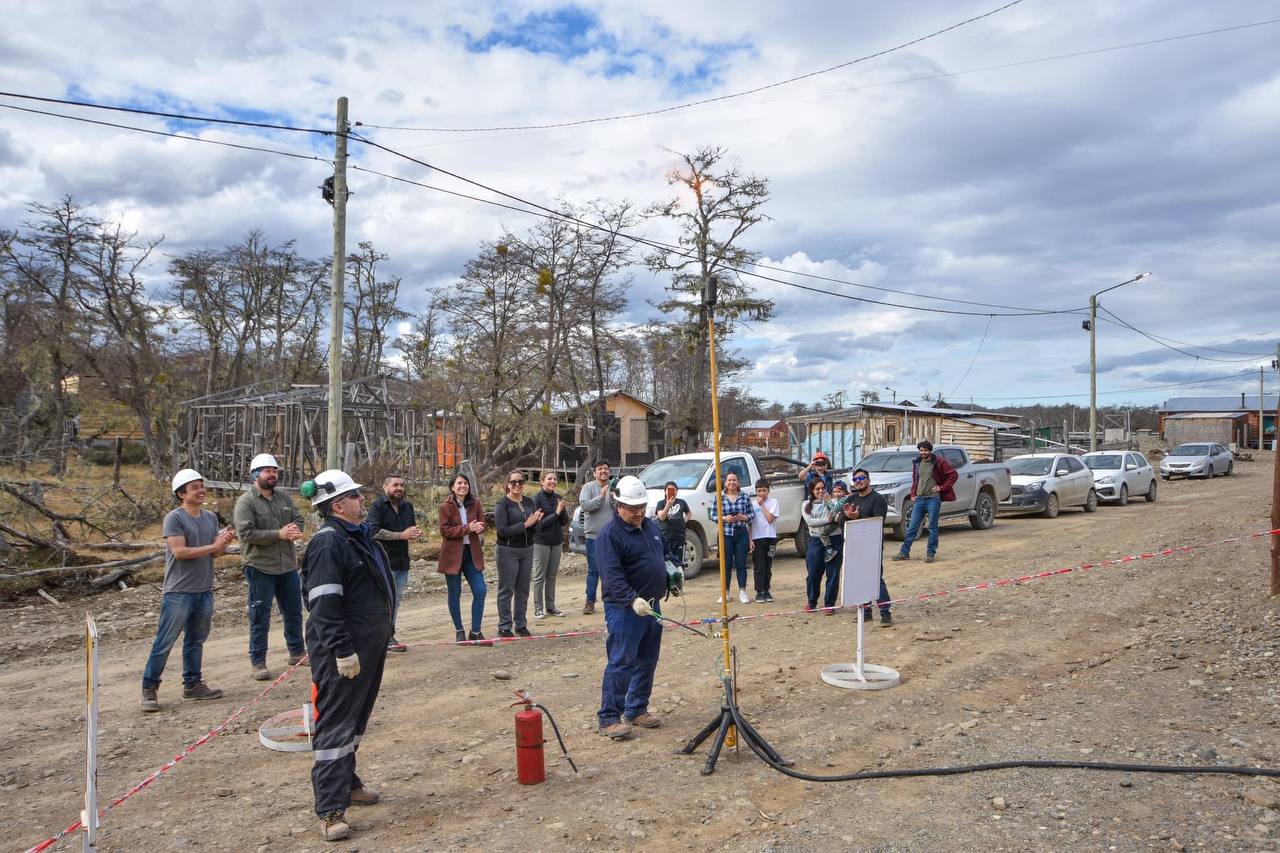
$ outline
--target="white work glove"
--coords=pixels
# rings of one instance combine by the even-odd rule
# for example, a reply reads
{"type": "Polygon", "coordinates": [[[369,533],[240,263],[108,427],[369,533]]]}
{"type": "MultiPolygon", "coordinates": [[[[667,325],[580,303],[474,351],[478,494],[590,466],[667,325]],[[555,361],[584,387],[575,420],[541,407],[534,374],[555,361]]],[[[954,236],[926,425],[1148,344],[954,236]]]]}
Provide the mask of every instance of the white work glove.
{"type": "Polygon", "coordinates": [[[636,597],[632,604],[633,611],[638,615],[644,617],[652,615],[654,611],[652,607],[648,601],[641,597],[636,597]]]}
{"type": "Polygon", "coordinates": [[[361,670],[361,667],[358,655],[353,653],[352,655],[345,657],[340,657],[336,659],[336,666],[339,674],[346,678],[352,679],[358,676],[361,670]]]}

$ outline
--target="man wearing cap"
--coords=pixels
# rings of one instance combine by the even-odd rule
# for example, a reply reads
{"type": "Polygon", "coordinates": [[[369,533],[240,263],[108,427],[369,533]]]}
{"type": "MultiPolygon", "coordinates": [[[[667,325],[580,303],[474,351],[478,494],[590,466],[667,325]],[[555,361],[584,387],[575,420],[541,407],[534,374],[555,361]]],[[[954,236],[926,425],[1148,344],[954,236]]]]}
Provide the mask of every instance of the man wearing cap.
{"type": "Polygon", "coordinates": [[[616,741],[628,737],[634,726],[653,729],[660,725],[659,719],[647,710],[661,645],[662,625],[653,615],[658,600],[666,594],[667,584],[663,537],[657,524],[646,516],[648,496],[644,483],[632,475],[619,480],[614,499],[616,514],[601,530],[595,546],[605,612],[607,664],[603,675],[601,708],[598,713],[599,733],[616,741]]]}
{"type": "Polygon", "coordinates": [[[160,616],[156,636],[143,673],[141,707],[146,712],[159,712],[158,691],[169,654],[179,634],[183,632],[183,698],[199,700],[218,699],[223,691],[207,686],[201,673],[203,645],[209,634],[213,612],[214,557],[223,555],[236,533],[229,527],[219,530],[217,515],[203,508],[206,496],[202,475],[193,469],[181,469],[172,479],[170,487],[182,505],[166,515],[162,528],[165,541],[165,568],[160,616]]]}
{"type": "Polygon", "coordinates": [[[273,677],[266,663],[273,602],[279,604],[290,666],[297,664],[305,653],[302,624],[301,586],[294,542],[301,537],[304,519],[291,499],[276,489],[280,469],[274,456],[264,453],[254,457],[250,464],[252,487],[237,499],[233,514],[235,528],[242,545],[243,572],[248,586],[249,657],[253,679],[263,681],[273,677]]]}
{"type": "Polygon", "coordinates": [[[396,588],[387,555],[364,522],[363,500],[358,485],[344,472],[335,469],[320,473],[312,483],[303,483],[303,496],[309,496],[324,522],[304,551],[302,573],[303,590],[310,615],[306,625],[306,644],[314,684],[316,716],[312,739],[314,761],[312,779],[316,813],[320,816],[322,836],[329,842],[348,838],[352,830],[344,815],[350,805],[368,805],[378,802],[379,793],[366,787],[356,773],[355,754],[364,733],[379,691],[397,605],[396,588]]]}

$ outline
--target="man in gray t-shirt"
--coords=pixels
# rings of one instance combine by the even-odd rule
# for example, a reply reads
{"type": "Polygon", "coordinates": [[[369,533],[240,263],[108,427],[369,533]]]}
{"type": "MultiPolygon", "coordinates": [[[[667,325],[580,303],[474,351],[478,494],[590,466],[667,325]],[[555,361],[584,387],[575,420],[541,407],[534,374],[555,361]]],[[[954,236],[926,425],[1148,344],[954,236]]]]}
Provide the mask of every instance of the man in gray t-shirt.
{"type": "Polygon", "coordinates": [[[219,530],[217,516],[203,508],[206,494],[202,476],[192,469],[183,469],[174,476],[171,486],[182,505],[166,516],[163,527],[166,567],[159,622],[155,639],[143,673],[141,709],[148,712],[159,711],[158,690],[169,653],[180,633],[185,634],[183,646],[183,698],[200,700],[221,698],[223,691],[207,686],[201,672],[203,645],[209,634],[213,612],[213,559],[224,554],[235,533],[230,527],[219,530]]]}

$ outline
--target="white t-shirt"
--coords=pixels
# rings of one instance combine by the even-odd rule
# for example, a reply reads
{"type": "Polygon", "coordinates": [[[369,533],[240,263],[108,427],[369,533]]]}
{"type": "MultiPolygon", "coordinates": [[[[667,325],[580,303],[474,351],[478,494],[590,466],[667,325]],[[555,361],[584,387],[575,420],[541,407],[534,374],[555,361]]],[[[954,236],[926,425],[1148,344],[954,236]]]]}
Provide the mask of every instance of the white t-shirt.
{"type": "MultiPolygon", "coordinates": [[[[468,524],[468,516],[464,505],[459,503],[458,506],[461,524],[464,526],[468,524]]],[[[468,532],[463,538],[464,544],[468,544],[472,534],[468,532]]]]}
{"type": "Polygon", "coordinates": [[[780,510],[780,506],[776,498],[766,497],[763,507],[774,517],[774,521],[767,521],[760,509],[759,500],[753,501],[753,507],[756,511],[750,522],[751,539],[777,538],[777,527],[776,520],[780,510]]]}

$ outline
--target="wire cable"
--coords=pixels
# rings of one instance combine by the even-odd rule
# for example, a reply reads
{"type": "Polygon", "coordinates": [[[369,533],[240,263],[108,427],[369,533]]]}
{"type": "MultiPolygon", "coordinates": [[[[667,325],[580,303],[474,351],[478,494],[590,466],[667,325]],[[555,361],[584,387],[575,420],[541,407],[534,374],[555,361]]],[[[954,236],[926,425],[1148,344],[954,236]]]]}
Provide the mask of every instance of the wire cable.
{"type": "Polygon", "coordinates": [[[651,110],[547,124],[456,128],[407,127],[371,124],[361,125],[372,129],[406,131],[452,133],[465,133],[522,130],[536,130],[579,126],[659,115],[743,97],[819,76],[872,60],[913,46],[994,15],[1019,4],[1023,0],[1013,0],[1001,6],[901,44],[821,69],[737,92],[691,101],[651,110]]]}
{"type": "Polygon", "coordinates": [[[326,135],[333,135],[337,131],[324,129],[220,118],[208,116],[174,113],[137,108],[102,104],[93,102],[46,97],[20,93],[0,91],[0,96],[18,99],[71,106],[122,112],[210,124],[219,124],[326,135]]]}
{"type": "MultiPolygon", "coordinates": [[[[693,258],[692,253],[688,250],[661,243],[649,238],[610,229],[512,194],[442,168],[421,159],[383,145],[353,131],[350,138],[378,150],[516,202],[534,210],[522,209],[503,204],[499,206],[520,212],[573,223],[590,229],[606,231],[639,244],[693,258]]],[[[968,316],[1023,316],[1069,314],[1077,313],[1082,309],[1044,309],[1022,308],[1007,312],[969,311],[910,305],[884,300],[876,300],[818,288],[780,279],[734,266],[725,265],[721,268],[743,275],[815,293],[871,304],[932,313],[968,316]]],[[[363,169],[372,173],[428,189],[439,189],[434,186],[371,170],[363,169]]],[[[955,301],[948,298],[903,292],[916,298],[955,301]]],[[[453,195],[485,203],[490,201],[446,190],[453,195]]],[[[811,275],[772,267],[786,274],[811,275]]],[[[820,277],[824,280],[849,284],[845,281],[820,277]]]]}
{"type": "Polygon", "coordinates": [[[975,353],[965,372],[955,387],[945,398],[950,399],[954,397],[957,392],[967,378],[981,353],[990,329],[993,317],[988,317],[988,321],[982,337],[975,353]]]}
{"type": "Polygon", "coordinates": [[[235,143],[134,126],[70,115],[0,103],[0,108],[79,122],[94,125],[183,140],[271,154],[292,158],[317,161],[328,164],[333,162],[317,156],[239,143],[235,143]]]}
{"type": "MultiPolygon", "coordinates": [[[[1213,362],[1228,363],[1242,363],[1270,357],[1272,353],[1260,354],[1254,354],[1251,358],[1237,359],[1224,359],[1201,356],[1164,342],[1164,340],[1168,340],[1198,349],[1216,350],[1211,347],[1205,347],[1169,339],[1161,339],[1161,337],[1145,331],[1124,320],[1114,313],[1099,303],[1098,307],[1112,318],[1120,325],[1133,331],[1161,346],[1184,355],[1213,362]]],[[[1244,353],[1236,353],[1243,355],[1249,355],[1244,353]]]]}
{"type": "MultiPolygon", "coordinates": [[[[1256,378],[1255,372],[1251,370],[1228,375],[1198,379],[1193,378],[1183,382],[1152,386],[1141,388],[1119,389],[1096,392],[1100,394],[1112,394],[1135,393],[1163,390],[1167,390],[1173,388],[1182,390],[1193,384],[1198,385],[1229,381],[1248,377],[1256,378]]],[[[1038,396],[973,396],[975,400],[994,401],[1055,400],[1067,398],[1088,397],[1089,392],[1071,394],[1057,394],[1038,396]]],[[[1194,370],[1190,376],[1194,377],[1194,370]]]]}

